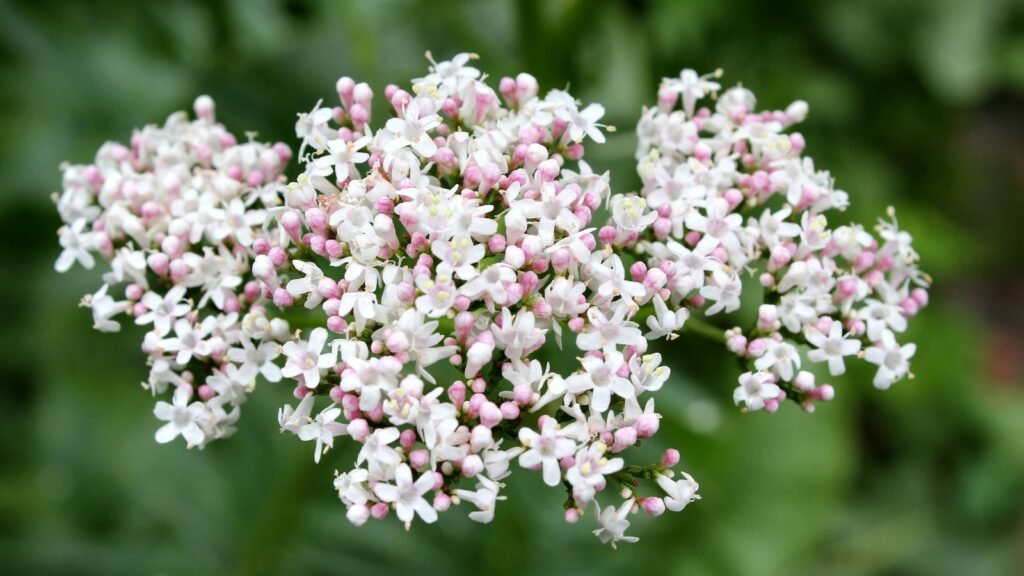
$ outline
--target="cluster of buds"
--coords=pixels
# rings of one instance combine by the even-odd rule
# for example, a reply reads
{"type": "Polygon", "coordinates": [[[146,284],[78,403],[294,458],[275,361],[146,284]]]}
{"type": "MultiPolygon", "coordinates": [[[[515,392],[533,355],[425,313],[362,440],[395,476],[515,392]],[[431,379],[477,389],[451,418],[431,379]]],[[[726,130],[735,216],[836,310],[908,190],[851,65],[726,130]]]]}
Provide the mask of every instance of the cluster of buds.
{"type": "MultiPolygon", "coordinates": [[[[138,325],[149,327],[142,344],[151,372],[143,385],[155,395],[170,395],[171,402],[157,401],[153,414],[165,423],[156,433],[156,440],[164,444],[180,436],[192,447],[232,434],[243,402],[260,374],[270,381],[280,381],[280,370],[273,362],[289,332],[286,320],[266,316],[264,294],[250,272],[255,256],[283,243],[271,213],[282,206],[283,172],[292,153],[286,144],[241,143],[214,118],[214,102],[204,95],[195,100],[195,121],[182,112],[171,115],[163,126],[148,126],[134,133],[129,146],[111,142],[100,148],[92,165],[63,165],[63,192],[55,201],[64,225],[58,233],[63,250],[55,264],[58,272],[65,272],[75,262],[92,269],[97,255],[109,264],[100,289],[82,300],[92,310],[95,329],[106,332],[120,331],[120,318],[129,316],[138,325]]],[[[280,248],[275,256],[283,262],[287,254],[280,248]]]]}
{"type": "Polygon", "coordinates": [[[160,393],[174,384],[174,404],[158,404],[161,442],[182,434],[191,445],[226,434],[256,374],[293,381],[295,402],[280,407],[280,428],[313,445],[316,463],[344,435],[360,446],[355,461],[333,481],[350,521],[358,525],[393,514],[407,526],[464,504],[475,522],[491,522],[513,465],[538,472],[546,485],[565,489],[564,517],[571,523],[593,509],[601,542],[636,541],[626,534],[632,514],[679,511],[698,498],[695,479],[678,469],[680,453],[670,448],[654,463],[626,463],[634,448],[660,430],[653,396],[671,376],[651,341],[675,339],[686,328],[721,339],[746,367],[734,396],[746,409],[775,411],[786,397],[809,409],[835,394],[801,364],[825,361],[832,375],[843,373],[845,356],[859,355],[880,367],[874,384],[884,388],[907,373],[914,346],[895,342],[910,317],[927,302],[927,277],[919,272],[909,236],[891,219],[879,225],[879,240],[856,225],[828,229],[825,212],[846,207],[848,197],[802,156],[803,137],[783,131],[806,116],[807,105],[798,101],[783,111],[756,112],[753,93],[741,87],[718,93],[717,75],[701,77],[689,70],[662,83],[657,106],[641,115],[637,158],[643,189],[637,194],[611,194],[608,173],[595,173],[583,159],[585,142],[604,142],[603,108],[556,89],[543,94],[529,73],[499,80],[496,91],[465,54],[433,65],[407,89],[386,86],[388,120],[371,129],[373,90],[347,77],[337,81],[338,106],[317,105],[295,124],[303,173],[287,187],[279,183],[288,148],[235,143],[212,119],[212,105],[197,100],[197,122],[174,116],[165,129],[147,128],[132,149],[104,147],[95,166],[67,168],[60,209],[66,223],[58,269],[99,252],[112,261],[103,290],[88,299],[100,329],[117,329],[114,315],[126,313],[154,326],[143,347],[154,361],[149,386],[160,393]],[[764,294],[755,326],[722,331],[704,319],[739,309],[744,288],[764,294]],[[129,282],[123,302],[107,295],[108,285],[129,282]],[[559,349],[560,362],[558,371],[541,361],[559,349]],[[196,403],[191,401],[195,378],[204,378],[196,403]],[[286,319],[309,328],[289,335],[286,319]],[[714,110],[699,105],[715,97],[714,110]]]}

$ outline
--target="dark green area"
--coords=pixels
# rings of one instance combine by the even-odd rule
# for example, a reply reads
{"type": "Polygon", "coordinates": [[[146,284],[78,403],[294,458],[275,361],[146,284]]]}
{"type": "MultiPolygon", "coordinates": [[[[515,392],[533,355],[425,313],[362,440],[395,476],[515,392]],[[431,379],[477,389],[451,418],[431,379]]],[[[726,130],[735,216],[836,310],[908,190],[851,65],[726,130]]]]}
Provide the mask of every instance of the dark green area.
{"type": "Polygon", "coordinates": [[[679,574],[992,575],[1024,573],[1024,284],[1021,217],[1024,208],[1024,9],[1014,0],[810,0],[789,4],[736,0],[402,2],[398,1],[328,2],[251,0],[134,2],[0,1],[0,399],[0,574],[525,574],[679,574]],[[835,382],[838,400],[810,417],[789,404],[778,415],[742,415],[730,405],[737,368],[722,349],[690,336],[661,349],[671,355],[674,377],[657,398],[665,419],[658,439],[644,446],[652,457],[669,445],[680,448],[683,466],[701,481],[703,500],[683,512],[635,522],[640,543],[605,549],[589,534],[590,518],[575,527],[561,522],[561,492],[545,488],[536,474],[514,474],[493,525],[479,526],[452,511],[436,526],[415,525],[408,535],[395,520],[353,529],[332,490],[332,471],[352,457],[342,449],[314,468],[311,446],[277,434],[275,412],[289,390],[266,383],[245,410],[239,435],[199,453],[153,442],[152,398],[138,384],[146,374],[135,329],[118,335],[95,334],[77,300],[98,285],[98,273],[54,274],[58,220],[48,195],[59,186],[60,161],[87,162],[104,139],[127,140],[132,127],[160,120],[204,92],[216,98],[219,117],[237,133],[255,129],[262,139],[292,141],[294,114],[332,96],[338,75],[367,81],[378,91],[424,72],[427,48],[440,58],[472,50],[492,78],[529,70],[546,89],[568,85],[584,101],[603,101],[618,132],[586,155],[595,168],[612,170],[615,191],[634,190],[632,126],[642,105],[653,102],[658,80],[683,68],[725,69],[724,83],[742,82],[756,92],[762,106],[779,108],[800,97],[812,106],[803,130],[812,155],[852,197],[848,218],[871,222],[891,204],[917,240],[924,266],[936,278],[932,304],[912,325],[916,378],[883,393],[870,387],[870,369],[856,369],[835,382]]]}

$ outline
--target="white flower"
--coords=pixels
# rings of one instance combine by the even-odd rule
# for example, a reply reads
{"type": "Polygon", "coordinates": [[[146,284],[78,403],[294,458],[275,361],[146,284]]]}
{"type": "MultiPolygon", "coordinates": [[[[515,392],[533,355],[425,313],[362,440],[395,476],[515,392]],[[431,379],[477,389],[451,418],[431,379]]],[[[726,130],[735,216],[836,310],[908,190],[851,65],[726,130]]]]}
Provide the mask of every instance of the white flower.
{"type": "Polygon", "coordinates": [[[733,398],[736,404],[743,402],[746,407],[751,410],[761,410],[765,405],[765,401],[777,398],[782,390],[773,382],[773,378],[770,374],[763,372],[746,372],[739,377],[740,386],[734,390],[733,398]]]}
{"type": "Polygon", "coordinates": [[[650,331],[644,336],[648,339],[655,339],[665,337],[669,340],[673,340],[678,337],[677,332],[682,329],[685,322],[690,316],[689,310],[684,307],[681,307],[675,311],[670,310],[661,296],[657,295],[652,299],[654,309],[654,313],[645,320],[650,331]]]}
{"type": "Polygon", "coordinates": [[[558,484],[561,478],[559,462],[562,458],[572,455],[576,447],[572,440],[561,435],[557,422],[552,418],[546,418],[542,423],[539,434],[535,431],[525,427],[520,429],[519,434],[520,442],[528,449],[519,456],[519,464],[525,468],[542,467],[544,482],[551,487],[558,484]]]}
{"type": "Polygon", "coordinates": [[[847,340],[844,334],[841,322],[836,321],[831,324],[830,332],[827,336],[813,326],[809,326],[804,332],[805,337],[809,343],[817,348],[809,351],[807,355],[812,362],[828,362],[830,374],[836,376],[845,373],[845,365],[843,357],[853,355],[860,351],[862,343],[858,340],[847,340]]]}
{"type": "Polygon", "coordinates": [[[175,361],[180,365],[185,365],[195,356],[204,357],[210,355],[210,344],[205,339],[212,332],[217,321],[216,317],[208,316],[198,326],[186,319],[178,319],[174,325],[175,337],[164,339],[160,344],[164,351],[176,353],[175,361]]]}
{"type": "Polygon", "coordinates": [[[322,454],[333,447],[335,437],[346,433],[346,425],[336,421],[342,410],[332,404],[321,412],[313,419],[299,428],[297,434],[300,439],[304,441],[316,440],[314,456],[314,461],[318,463],[322,454]]]}
{"type": "Polygon", "coordinates": [[[711,93],[717,92],[721,88],[720,84],[707,79],[718,75],[716,74],[700,76],[692,69],[684,69],[677,78],[664,78],[662,84],[668,89],[681,95],[685,112],[689,116],[693,116],[696,101],[711,93]]]}
{"type": "Polygon", "coordinates": [[[185,438],[190,447],[202,445],[206,436],[200,424],[206,416],[206,407],[200,402],[189,403],[192,391],[190,386],[185,385],[177,388],[173,396],[173,405],[163,401],[157,401],[154,410],[154,414],[158,419],[168,422],[157,431],[155,437],[156,441],[161,444],[170,442],[180,435],[185,438]]]}
{"type": "Polygon", "coordinates": [[[83,230],[87,223],[85,219],[78,219],[72,223],[70,227],[62,227],[59,232],[59,242],[63,249],[55,264],[55,270],[61,273],[66,272],[77,260],[84,268],[91,269],[96,261],[90,252],[93,248],[94,234],[90,231],[83,230]]]}
{"type": "Polygon", "coordinates": [[[505,351],[505,355],[514,362],[522,362],[523,357],[539,347],[544,341],[545,330],[536,327],[534,315],[529,311],[519,311],[514,318],[508,308],[502,308],[502,323],[500,327],[496,326],[492,327],[496,344],[505,351]]]}
{"type": "Polygon", "coordinates": [[[698,483],[688,474],[683,472],[683,478],[675,481],[660,473],[656,479],[657,483],[666,494],[664,501],[667,509],[671,511],[676,512],[683,510],[689,503],[700,498],[697,494],[699,487],[698,483]]]}
{"type": "Polygon", "coordinates": [[[596,492],[604,489],[606,484],[605,476],[615,473],[622,469],[624,462],[621,458],[615,458],[609,459],[604,456],[608,447],[599,441],[577,452],[575,459],[575,464],[566,471],[566,479],[573,487],[573,494],[578,506],[585,506],[593,499],[596,492]]]}
{"type": "Polygon", "coordinates": [[[368,461],[371,465],[371,472],[374,467],[389,467],[397,465],[401,460],[401,455],[390,444],[399,439],[400,432],[398,428],[391,427],[378,429],[365,438],[363,446],[356,460],[357,466],[368,461]]]}
{"type": "Polygon", "coordinates": [[[232,348],[228,350],[228,360],[241,364],[239,369],[246,379],[254,379],[259,373],[270,382],[278,382],[281,378],[281,370],[275,362],[276,358],[280,356],[281,346],[273,342],[263,342],[258,345],[254,344],[250,338],[244,336],[239,339],[242,348],[232,348]]]}
{"type": "Polygon", "coordinates": [[[358,164],[364,163],[371,157],[367,152],[361,151],[372,141],[372,136],[368,134],[354,141],[346,141],[338,139],[333,139],[327,142],[327,154],[316,159],[313,163],[319,175],[329,174],[333,167],[337,181],[342,182],[351,178],[359,178],[358,164]]]}
{"type": "Polygon", "coordinates": [[[294,260],[292,265],[306,276],[289,281],[286,287],[289,294],[294,297],[298,297],[309,294],[305,303],[305,307],[310,309],[315,308],[324,300],[318,289],[318,284],[324,277],[324,273],[316,264],[300,260],[294,260]]]}
{"type": "Polygon", "coordinates": [[[567,131],[569,138],[575,142],[580,142],[585,135],[598,143],[605,143],[604,134],[599,130],[602,125],[597,122],[606,114],[603,105],[592,103],[582,110],[577,110],[575,105],[559,109],[558,116],[569,124],[567,131]]]}
{"type": "Polygon", "coordinates": [[[906,375],[909,369],[909,359],[913,357],[916,352],[916,344],[910,343],[900,346],[897,342],[893,333],[888,330],[883,330],[879,342],[865,350],[865,360],[879,367],[873,381],[874,386],[880,389],[887,389],[896,381],[906,375]]]}
{"type": "Polygon", "coordinates": [[[499,485],[492,480],[482,476],[478,476],[479,482],[473,491],[461,489],[453,490],[453,494],[463,500],[469,502],[477,507],[477,511],[472,512],[467,516],[473,521],[486,524],[493,520],[497,501],[506,499],[499,495],[499,485]]]}
{"type": "Polygon", "coordinates": [[[391,118],[386,124],[386,129],[396,137],[385,145],[385,151],[393,153],[406,146],[411,146],[414,151],[424,157],[432,157],[438,149],[429,132],[441,124],[442,120],[440,116],[422,108],[426,100],[421,98],[415,98],[405,107],[400,118],[391,118]]]}
{"type": "Polygon", "coordinates": [[[287,342],[282,349],[288,361],[280,374],[288,378],[295,378],[301,376],[303,385],[309,388],[314,388],[320,383],[320,370],[325,370],[333,366],[335,362],[335,355],[331,353],[322,353],[328,334],[324,328],[316,328],[310,333],[309,340],[304,344],[300,342],[287,342]]]}
{"type": "Polygon", "coordinates": [[[589,330],[577,335],[577,347],[581,350],[588,351],[592,350],[611,349],[618,345],[630,345],[642,340],[643,336],[636,323],[626,320],[627,307],[624,302],[614,308],[611,318],[607,317],[604,312],[595,307],[591,307],[587,312],[589,330]]]}
{"type": "Polygon", "coordinates": [[[799,352],[795,346],[786,340],[779,341],[768,339],[765,353],[755,361],[755,367],[761,371],[773,371],[784,381],[792,381],[795,371],[801,367],[802,362],[799,352]]]}
{"type": "Polygon", "coordinates": [[[607,507],[602,510],[600,504],[595,501],[595,506],[597,513],[597,520],[598,528],[593,532],[603,544],[611,543],[614,548],[619,541],[630,543],[638,541],[638,537],[626,536],[625,532],[629,527],[630,523],[627,518],[635,502],[631,499],[625,501],[619,508],[607,507]]]}
{"type": "Polygon", "coordinates": [[[86,297],[83,301],[83,305],[87,306],[92,310],[94,321],[93,329],[103,332],[119,332],[121,328],[120,323],[112,318],[126,311],[129,306],[129,302],[125,301],[117,302],[112,297],[107,294],[109,286],[104,283],[101,288],[94,294],[86,297]]]}
{"type": "Polygon", "coordinates": [[[148,292],[144,294],[141,300],[142,305],[146,308],[146,312],[136,318],[136,325],[154,324],[154,330],[158,335],[163,336],[169,333],[174,320],[188,313],[191,309],[190,305],[182,301],[186,291],[186,286],[178,285],[172,288],[163,296],[155,292],[148,292]]]}
{"type": "Polygon", "coordinates": [[[625,360],[620,352],[610,352],[605,354],[604,359],[588,356],[584,357],[581,362],[585,372],[571,375],[565,381],[566,391],[575,394],[591,391],[590,406],[592,411],[605,412],[609,406],[612,393],[624,398],[629,398],[635,396],[635,391],[631,382],[627,378],[620,376],[617,372],[623,367],[625,360]]]}
{"type": "Polygon", "coordinates": [[[707,285],[700,289],[700,295],[714,303],[705,311],[705,315],[711,316],[721,311],[732,312],[740,308],[740,295],[742,288],[741,280],[737,274],[728,272],[720,268],[715,270],[712,276],[712,284],[707,285]]]}
{"type": "Polygon", "coordinates": [[[281,407],[278,412],[278,421],[282,431],[288,431],[294,434],[298,434],[299,429],[308,422],[315,398],[315,394],[306,394],[295,408],[287,404],[281,407]]]}
{"type": "Polygon", "coordinates": [[[411,469],[404,463],[398,466],[395,471],[395,484],[378,483],[373,487],[374,494],[384,502],[392,503],[395,508],[397,517],[409,527],[412,521],[417,515],[426,523],[434,523],[437,518],[437,513],[423,496],[432,490],[434,482],[433,473],[428,471],[413,481],[411,469]]]}
{"type": "Polygon", "coordinates": [[[904,332],[907,327],[907,320],[899,306],[873,299],[869,299],[859,313],[859,318],[865,321],[867,328],[867,335],[870,340],[875,341],[882,339],[883,330],[889,329],[894,332],[904,332]]]}

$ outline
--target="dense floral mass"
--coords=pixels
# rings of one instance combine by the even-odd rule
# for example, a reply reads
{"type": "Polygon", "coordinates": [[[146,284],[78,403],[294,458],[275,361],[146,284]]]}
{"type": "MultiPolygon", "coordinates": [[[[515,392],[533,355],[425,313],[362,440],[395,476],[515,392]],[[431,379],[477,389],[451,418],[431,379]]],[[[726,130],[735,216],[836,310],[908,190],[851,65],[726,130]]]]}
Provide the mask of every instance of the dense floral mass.
{"type": "Polygon", "coordinates": [[[318,104],[295,124],[302,172],[292,184],[281,183],[290,152],[286,145],[240,144],[213,119],[212,101],[197,99],[195,122],[175,114],[163,128],[149,127],[135,134],[130,147],[106,144],[93,165],[64,167],[60,272],[77,261],[90,268],[97,253],[110,263],[101,288],[87,299],[99,330],[118,330],[121,315],[150,328],[142,344],[152,366],[147,388],[172,400],[157,402],[158,442],[178,437],[197,447],[230,433],[255,378],[292,380],[297,401],[280,408],[280,427],[312,445],[316,462],[343,436],[360,445],[354,461],[333,483],[353,524],[395,515],[402,523],[431,522],[451,507],[464,507],[474,521],[491,522],[513,467],[536,471],[546,485],[566,490],[565,519],[573,523],[590,510],[601,542],[636,541],[626,534],[632,514],[679,511],[698,498],[696,480],[677,469],[679,452],[670,448],[656,462],[626,463],[636,446],[659,431],[654,396],[671,374],[648,341],[671,340],[690,326],[721,341],[745,365],[733,397],[744,409],[774,411],[788,398],[809,410],[835,393],[806,368],[821,362],[832,377],[844,373],[846,361],[861,358],[877,366],[874,385],[883,389],[907,375],[915,345],[897,340],[927,298],[928,278],[918,270],[910,237],[890,214],[873,235],[859,226],[829,227],[828,212],[845,209],[849,197],[803,155],[804,139],[787,129],[805,117],[808,105],[798,101],[783,111],[756,111],[754,94],[742,87],[720,92],[717,75],[701,76],[689,70],[662,82],[656,107],[643,112],[638,128],[639,194],[611,194],[609,174],[594,172],[583,159],[585,144],[604,142],[603,108],[556,89],[544,93],[530,74],[501,79],[496,90],[464,54],[432,66],[408,88],[386,86],[387,122],[372,123],[372,88],[345,77],[337,81],[338,106],[318,104]],[[703,319],[739,310],[744,290],[764,293],[754,326],[716,330],[703,319]],[[561,348],[576,367],[559,373],[537,358],[542,346],[561,348]],[[311,320],[308,331],[291,334],[289,324],[311,320]]]}

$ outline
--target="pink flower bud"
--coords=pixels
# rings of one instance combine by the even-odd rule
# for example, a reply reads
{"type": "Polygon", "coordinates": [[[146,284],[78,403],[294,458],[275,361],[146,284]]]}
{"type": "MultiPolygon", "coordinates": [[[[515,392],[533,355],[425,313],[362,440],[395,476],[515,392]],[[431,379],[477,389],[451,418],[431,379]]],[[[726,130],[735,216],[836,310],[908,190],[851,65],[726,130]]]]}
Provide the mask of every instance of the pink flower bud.
{"type": "Polygon", "coordinates": [[[645,513],[653,517],[659,516],[665,512],[665,505],[663,499],[659,497],[648,497],[641,499],[640,504],[645,513]]]}
{"type": "Polygon", "coordinates": [[[329,396],[333,402],[341,403],[345,395],[344,391],[342,390],[340,386],[336,385],[329,390],[329,396]]]}
{"type": "Polygon", "coordinates": [[[503,419],[508,420],[514,420],[520,417],[520,410],[516,403],[511,401],[505,401],[500,406],[500,411],[503,419]]]}
{"type": "Polygon", "coordinates": [[[813,373],[806,371],[799,371],[794,380],[794,385],[799,389],[805,392],[809,392],[815,388],[815,377],[813,373]]]}
{"type": "Polygon", "coordinates": [[[418,470],[426,467],[429,463],[429,452],[424,449],[417,449],[409,453],[409,463],[411,467],[418,470]]]}
{"type": "Polygon", "coordinates": [[[639,438],[648,438],[654,436],[657,432],[660,426],[660,420],[656,414],[642,414],[637,420],[635,425],[636,429],[636,433],[639,438]]]}
{"type": "Polygon", "coordinates": [[[402,448],[406,450],[406,451],[410,450],[415,443],[417,438],[416,432],[411,429],[406,429],[401,432],[399,439],[399,442],[402,448]]]}
{"type": "Polygon", "coordinates": [[[614,442],[612,446],[612,452],[619,452],[636,444],[638,434],[636,428],[631,426],[627,427],[621,428],[614,432],[614,442]]]}
{"type": "MultiPolygon", "coordinates": [[[[490,428],[500,423],[503,418],[501,410],[493,402],[487,401],[482,403],[479,408],[479,416],[481,424],[490,428]]],[[[476,394],[474,398],[478,397],[476,394]]]]}
{"type": "Polygon", "coordinates": [[[283,288],[277,288],[273,293],[273,303],[280,308],[286,308],[292,306],[293,302],[292,296],[283,288]]]}
{"type": "Polygon", "coordinates": [[[472,454],[463,459],[461,467],[463,476],[468,477],[474,477],[482,471],[484,467],[482,459],[478,455],[472,454]]]}
{"type": "Polygon", "coordinates": [[[439,512],[443,512],[448,510],[451,505],[451,497],[441,491],[435,494],[432,507],[439,512]]]}
{"type": "Polygon", "coordinates": [[[213,120],[214,116],[215,106],[213,99],[207,95],[200,95],[194,102],[193,107],[197,117],[206,120],[213,120]]]}
{"type": "Polygon", "coordinates": [[[213,398],[216,394],[216,390],[207,384],[202,384],[198,389],[198,394],[200,399],[205,402],[213,398]]]}
{"type": "Polygon", "coordinates": [[[281,247],[275,246],[269,251],[268,256],[275,267],[280,267],[288,262],[288,255],[281,247]]]}
{"type": "Polygon", "coordinates": [[[383,502],[379,502],[370,507],[370,514],[374,519],[381,520],[387,517],[390,510],[389,504],[383,502]]]}
{"type": "Polygon", "coordinates": [[[461,408],[466,398],[466,388],[465,384],[459,381],[455,381],[448,389],[447,394],[449,398],[457,408],[461,408]]]}
{"type": "Polygon", "coordinates": [[[660,461],[660,466],[664,468],[673,468],[680,460],[680,456],[679,451],[673,448],[668,448],[663,454],[660,461]]]}
{"type": "Polygon", "coordinates": [[[929,296],[928,291],[923,288],[918,287],[911,291],[911,296],[917,303],[920,309],[927,306],[929,302],[929,296]]]}
{"type": "Polygon", "coordinates": [[[365,419],[357,418],[350,422],[347,427],[347,431],[354,441],[361,442],[370,434],[370,428],[368,423],[365,419]]]}

